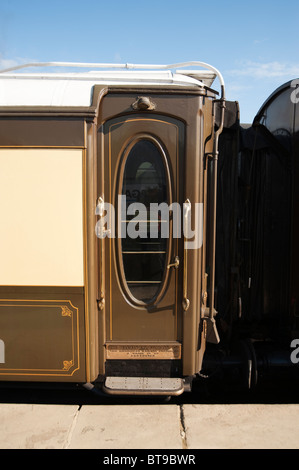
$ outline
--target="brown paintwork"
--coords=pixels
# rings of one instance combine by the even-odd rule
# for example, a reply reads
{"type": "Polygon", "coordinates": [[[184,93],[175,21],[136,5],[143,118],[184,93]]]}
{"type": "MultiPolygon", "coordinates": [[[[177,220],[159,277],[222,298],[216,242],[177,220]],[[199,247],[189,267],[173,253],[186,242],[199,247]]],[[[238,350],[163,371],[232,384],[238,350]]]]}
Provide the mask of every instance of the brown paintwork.
{"type": "MultiPolygon", "coordinates": [[[[176,297],[177,293],[177,270],[168,270],[169,278],[169,286],[167,291],[158,306],[150,309],[131,307],[123,297],[122,292],[117,288],[118,277],[113,268],[114,264],[118,261],[116,244],[113,239],[109,239],[109,246],[106,245],[107,256],[105,260],[107,284],[106,291],[110,292],[110,296],[106,296],[107,333],[107,339],[120,341],[125,340],[147,340],[168,341],[177,339],[177,323],[179,319],[180,313],[177,309],[176,297]],[[108,284],[110,278],[112,282],[108,284]]],[[[124,144],[128,140],[136,138],[137,133],[146,136],[153,136],[158,139],[168,151],[170,172],[173,176],[172,187],[173,201],[168,202],[180,202],[177,180],[182,156],[179,149],[183,135],[183,130],[179,122],[170,123],[169,119],[164,123],[160,116],[151,115],[150,117],[137,115],[130,115],[125,118],[121,117],[113,121],[109,120],[103,129],[104,137],[105,184],[105,200],[116,206],[115,196],[118,192],[118,171],[120,167],[124,144]]],[[[167,265],[176,255],[180,255],[181,249],[178,239],[172,243],[172,248],[167,261],[167,265]]]]}
{"type": "MultiPolygon", "coordinates": [[[[96,222],[95,209],[97,197],[104,194],[107,202],[113,197],[118,176],[113,172],[118,166],[124,143],[139,132],[153,134],[164,144],[169,153],[174,195],[173,200],[182,203],[188,198],[193,202],[205,203],[204,190],[204,154],[208,149],[205,142],[210,134],[212,125],[210,92],[189,90],[168,90],[133,88],[127,90],[123,87],[111,88],[95,86],[92,107],[84,109],[0,109],[0,147],[79,147],[85,149],[83,174],[85,190],[83,196],[84,213],[85,267],[85,288],[27,287],[0,287],[4,323],[3,328],[17,327],[12,317],[23,319],[25,310],[28,314],[22,328],[26,326],[27,337],[20,331],[23,343],[21,350],[16,344],[10,370],[0,375],[0,380],[65,381],[92,381],[105,372],[105,341],[110,340],[131,342],[154,341],[180,343],[183,368],[183,375],[191,375],[199,371],[205,344],[204,331],[201,327],[202,279],[205,271],[203,249],[188,251],[188,296],[190,300],[190,309],[184,313],[182,306],[182,285],[183,251],[182,240],[176,241],[169,256],[172,260],[177,254],[181,261],[179,269],[170,273],[170,282],[156,312],[150,313],[145,309],[140,310],[128,305],[120,293],[115,271],[110,273],[110,255],[114,255],[115,245],[108,240],[100,242],[96,239],[94,230],[96,222]],[[132,105],[138,96],[149,95],[156,106],[154,110],[141,112],[133,109],[132,105]],[[111,149],[109,147],[109,126],[118,120],[124,122],[121,133],[114,129],[111,149]],[[112,292],[113,304],[119,306],[112,312],[113,328],[110,323],[110,292],[112,292]],[[48,324],[47,331],[36,333],[35,326],[43,327],[44,321],[48,324]],[[137,120],[137,128],[127,122],[133,117],[137,120]],[[111,179],[109,175],[109,155],[111,151],[111,179]],[[72,335],[72,343],[62,340],[72,335]],[[20,309],[21,301],[25,302],[24,309],[20,309]],[[26,358],[29,346],[33,348],[26,358]],[[148,326],[144,334],[143,325],[148,326]]],[[[0,371],[4,371],[4,365],[0,363],[0,371]]]]}
{"type": "Polygon", "coordinates": [[[85,380],[85,343],[84,320],[84,288],[36,287],[8,287],[0,286],[0,335],[5,344],[5,363],[0,365],[0,380],[58,381],[80,382],[85,380]]]}
{"type": "MultiPolygon", "coordinates": [[[[175,189],[181,194],[177,201],[182,204],[188,197],[192,202],[203,202],[203,162],[204,142],[211,133],[211,109],[210,100],[203,101],[201,95],[171,95],[151,93],[150,98],[155,104],[155,110],[142,113],[133,111],[132,105],[141,94],[139,89],[134,93],[112,93],[103,99],[99,112],[99,119],[105,123],[103,127],[99,127],[99,166],[106,166],[105,186],[100,180],[98,194],[105,194],[105,201],[113,203],[112,196],[115,192],[116,182],[115,167],[119,162],[125,142],[139,132],[144,133],[148,132],[162,140],[167,148],[170,144],[163,133],[161,122],[172,122],[174,115],[181,121],[174,121],[180,128],[180,137],[178,145],[180,158],[179,182],[173,179],[172,183],[175,189]],[[121,129],[115,126],[116,134],[115,150],[111,151],[112,160],[110,172],[111,176],[111,193],[109,185],[109,126],[114,122],[113,118],[123,122],[121,129]],[[135,117],[136,121],[134,127],[124,123],[135,117]],[[203,119],[206,111],[204,106],[207,106],[208,119],[203,119]],[[148,119],[146,125],[144,119],[148,119]]],[[[184,315],[182,307],[182,277],[183,259],[182,240],[179,240],[178,253],[172,252],[172,259],[177,253],[180,257],[181,263],[177,273],[176,287],[177,291],[177,333],[171,316],[166,324],[162,321],[155,323],[155,319],[159,314],[159,309],[163,304],[159,305],[157,309],[157,315],[128,305],[124,299],[119,288],[117,275],[114,271],[114,263],[115,245],[108,239],[101,244],[105,246],[106,252],[106,273],[102,273],[105,284],[105,316],[102,310],[101,315],[105,318],[106,332],[106,340],[113,339],[117,341],[126,340],[137,341],[153,339],[162,341],[173,340],[183,342],[183,374],[194,374],[200,367],[202,352],[196,354],[199,342],[202,295],[201,296],[202,249],[188,251],[188,295],[191,302],[190,308],[184,315]],[[113,292],[113,304],[118,306],[112,316],[114,322],[111,326],[110,297],[109,292],[113,292]],[[142,327],[146,324],[146,336],[142,336],[142,327]],[[113,282],[109,290],[110,278],[113,282]]],[[[168,149],[168,153],[172,155],[175,149],[168,149]]],[[[201,342],[204,351],[204,338],[201,342]]],[[[115,143],[112,137],[111,142],[115,143]]]]}
{"type": "Polygon", "coordinates": [[[24,118],[17,117],[11,118],[0,118],[0,146],[5,147],[84,147],[84,120],[71,118],[66,119],[56,118],[55,119],[31,117],[24,118]]]}

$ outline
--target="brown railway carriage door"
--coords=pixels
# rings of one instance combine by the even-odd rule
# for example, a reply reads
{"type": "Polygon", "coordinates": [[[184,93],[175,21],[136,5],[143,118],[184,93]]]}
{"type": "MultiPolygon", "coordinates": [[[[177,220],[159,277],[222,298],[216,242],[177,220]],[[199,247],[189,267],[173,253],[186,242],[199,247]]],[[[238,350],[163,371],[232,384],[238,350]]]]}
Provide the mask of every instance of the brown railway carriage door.
{"type": "Polygon", "coordinates": [[[105,286],[106,341],[122,341],[126,342],[141,341],[177,341],[181,339],[181,294],[179,286],[182,239],[175,235],[177,229],[175,225],[180,223],[177,217],[178,209],[176,204],[176,218],[173,211],[167,211],[173,203],[181,203],[182,158],[184,125],[178,120],[162,115],[140,113],[116,117],[105,122],[101,128],[102,140],[103,197],[111,206],[109,234],[100,242],[104,245],[103,258],[103,275],[105,286]]]}

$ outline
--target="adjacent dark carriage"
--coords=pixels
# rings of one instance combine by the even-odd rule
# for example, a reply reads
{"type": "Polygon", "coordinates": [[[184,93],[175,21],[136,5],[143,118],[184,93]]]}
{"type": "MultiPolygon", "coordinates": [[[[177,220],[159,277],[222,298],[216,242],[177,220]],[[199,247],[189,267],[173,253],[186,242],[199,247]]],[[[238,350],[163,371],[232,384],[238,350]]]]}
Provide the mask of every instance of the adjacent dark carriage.
{"type": "Polygon", "coordinates": [[[238,115],[238,103],[227,105],[227,117],[229,121],[220,138],[218,174],[216,274],[217,310],[217,324],[221,342],[206,354],[203,367],[206,375],[215,377],[220,372],[218,379],[226,378],[231,386],[236,377],[244,388],[254,389],[257,384],[276,383],[281,387],[288,383],[298,384],[298,350],[299,342],[298,319],[298,294],[299,290],[298,267],[298,238],[299,234],[298,199],[298,133],[299,117],[297,79],[280,86],[263,104],[251,125],[240,125],[239,120],[233,117],[238,115]]]}

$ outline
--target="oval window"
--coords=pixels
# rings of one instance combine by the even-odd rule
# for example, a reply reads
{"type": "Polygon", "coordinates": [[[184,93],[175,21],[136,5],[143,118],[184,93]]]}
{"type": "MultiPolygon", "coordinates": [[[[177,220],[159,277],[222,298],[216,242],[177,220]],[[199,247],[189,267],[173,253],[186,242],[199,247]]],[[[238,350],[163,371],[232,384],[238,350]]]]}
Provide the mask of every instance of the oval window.
{"type": "Polygon", "coordinates": [[[125,204],[121,209],[121,224],[122,236],[120,246],[124,280],[131,295],[138,301],[150,303],[156,298],[161,288],[164,275],[167,256],[168,237],[164,237],[169,225],[168,217],[163,219],[162,211],[152,210],[159,204],[167,202],[168,189],[165,165],[165,158],[160,148],[148,139],[143,139],[136,142],[128,153],[124,166],[123,180],[121,186],[122,199],[125,204]]]}

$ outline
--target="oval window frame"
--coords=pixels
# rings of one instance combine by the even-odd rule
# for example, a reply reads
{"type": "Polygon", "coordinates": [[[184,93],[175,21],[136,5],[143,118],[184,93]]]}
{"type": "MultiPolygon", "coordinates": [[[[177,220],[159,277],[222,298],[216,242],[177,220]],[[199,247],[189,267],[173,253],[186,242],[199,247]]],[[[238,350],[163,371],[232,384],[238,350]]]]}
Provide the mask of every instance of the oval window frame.
{"type": "Polygon", "coordinates": [[[116,217],[115,258],[117,268],[119,283],[123,294],[127,301],[133,306],[137,308],[147,309],[148,308],[153,309],[162,299],[166,291],[170,273],[167,267],[170,263],[173,243],[172,237],[173,229],[173,221],[170,213],[169,216],[169,235],[166,246],[166,253],[164,270],[160,285],[155,295],[147,302],[137,299],[132,293],[127,283],[124,268],[124,263],[122,249],[122,238],[118,236],[118,227],[119,223],[118,216],[119,212],[118,201],[118,195],[122,195],[124,172],[127,160],[130,153],[134,146],[139,142],[143,140],[149,141],[156,146],[162,160],[165,173],[167,192],[166,190],[167,198],[166,202],[170,207],[173,201],[172,181],[166,149],[158,139],[150,134],[142,133],[135,136],[125,143],[121,152],[119,164],[116,170],[118,175],[117,180],[115,198],[116,217]]]}

